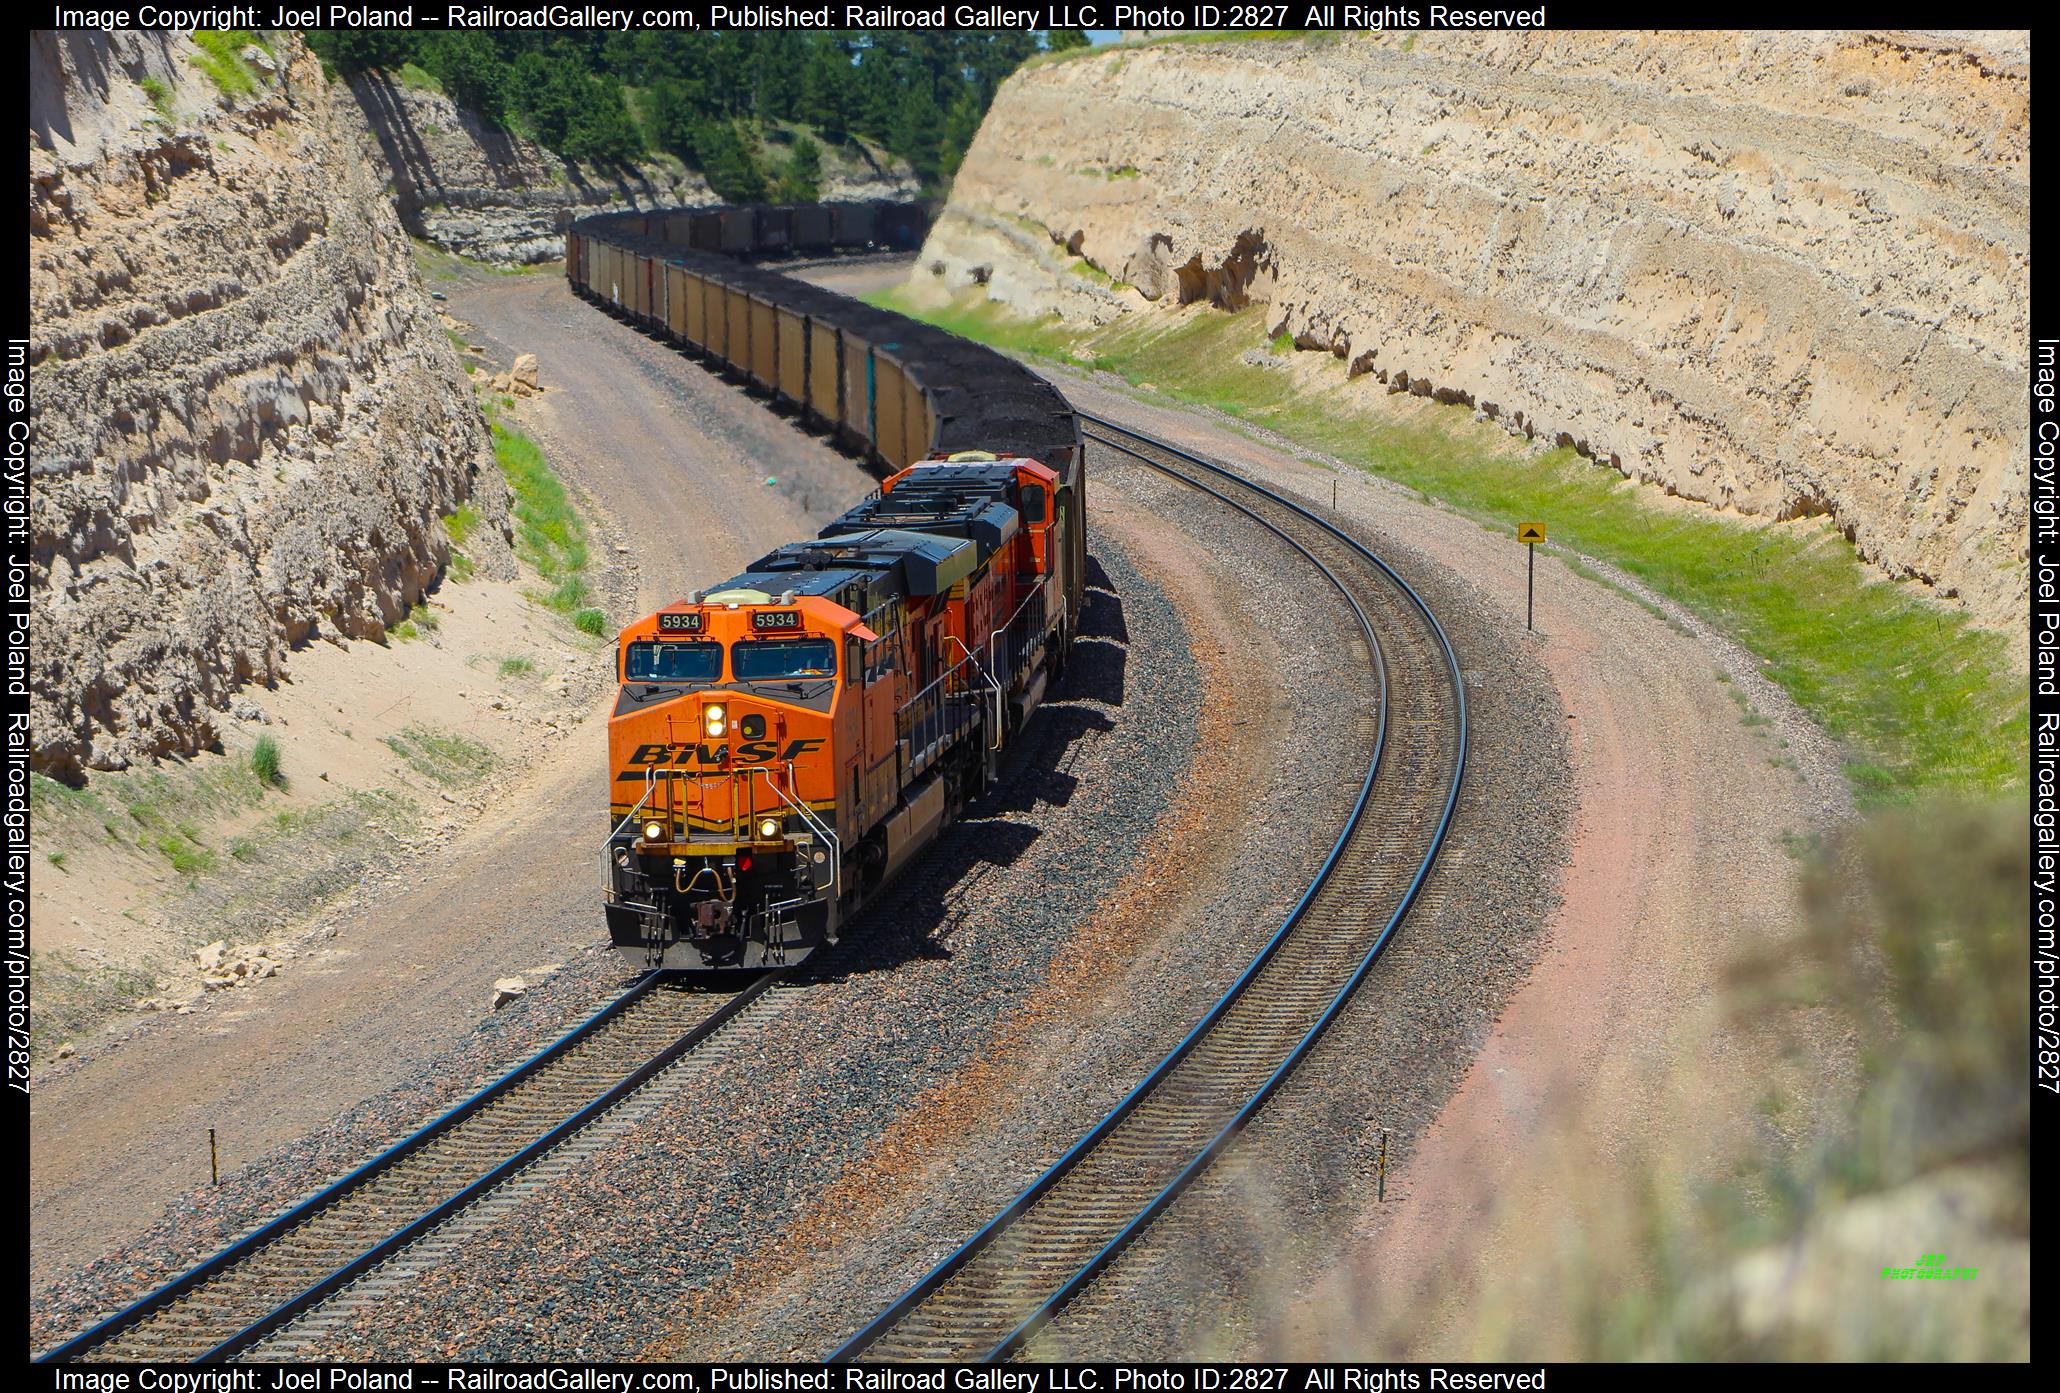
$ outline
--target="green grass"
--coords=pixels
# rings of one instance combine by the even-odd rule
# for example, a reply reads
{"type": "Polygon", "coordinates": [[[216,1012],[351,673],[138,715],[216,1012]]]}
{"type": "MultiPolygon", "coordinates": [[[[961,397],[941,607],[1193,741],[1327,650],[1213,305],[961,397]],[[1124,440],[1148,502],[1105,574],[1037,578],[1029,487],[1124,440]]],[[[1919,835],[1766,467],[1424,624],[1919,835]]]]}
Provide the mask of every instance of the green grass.
{"type": "Polygon", "coordinates": [[[412,62],[404,62],[395,76],[404,88],[441,94],[444,90],[440,81],[432,74],[412,62]]]}
{"type": "Polygon", "coordinates": [[[189,60],[213,82],[224,98],[233,101],[252,94],[258,86],[258,73],[239,55],[242,48],[259,42],[258,36],[249,30],[195,30],[192,37],[199,49],[189,60]]]}
{"type": "Polygon", "coordinates": [[[411,239],[418,275],[425,281],[454,281],[459,279],[467,264],[466,260],[420,239],[411,239]]]}
{"type": "Polygon", "coordinates": [[[581,632],[598,635],[607,632],[606,615],[588,605],[592,593],[583,575],[590,558],[585,522],[537,443],[498,417],[500,408],[489,402],[487,410],[496,456],[511,491],[516,556],[534,569],[549,588],[531,592],[531,599],[567,617],[581,632]]]}
{"type": "Polygon", "coordinates": [[[155,77],[147,76],[139,80],[139,84],[154,107],[160,115],[169,120],[173,118],[172,92],[167,83],[155,77]]]}
{"type": "Polygon", "coordinates": [[[187,835],[193,831],[189,824],[183,830],[161,834],[154,842],[155,849],[170,862],[175,872],[190,879],[212,869],[215,863],[214,854],[197,842],[197,835],[187,835]]]}
{"type": "Polygon", "coordinates": [[[268,734],[260,736],[254,745],[250,758],[251,771],[260,782],[271,787],[281,787],[285,784],[280,747],[275,739],[268,734]]]}
{"type": "Polygon", "coordinates": [[[1279,433],[1303,448],[1416,490],[1498,530],[1532,518],[1548,522],[1553,542],[1605,561],[1740,642],[1760,660],[1763,672],[1846,747],[1848,775],[1863,803],[1901,802],[1926,793],[1992,794],[2024,788],[2028,706],[2001,635],[1977,629],[1909,583],[1889,581],[1859,560],[1851,544],[1823,525],[1739,522],[1690,507],[1654,507],[1620,474],[1561,448],[1532,459],[1455,406],[1397,420],[1378,410],[1386,388],[1369,376],[1347,383],[1344,364],[1328,356],[1317,386],[1240,362],[1242,352],[1267,341],[1260,311],[1133,314],[1091,333],[1012,316],[975,293],[934,308],[891,293],[873,301],[1013,351],[1079,364],[1086,350],[1096,368],[1279,433]]]}
{"type": "Polygon", "coordinates": [[[537,667],[532,659],[518,655],[503,658],[499,662],[497,670],[501,678],[526,678],[534,675],[537,667]]]}
{"type": "Polygon", "coordinates": [[[594,637],[605,637],[608,633],[608,621],[606,613],[600,609],[591,607],[578,610],[573,617],[574,626],[580,631],[594,637]]]}
{"type": "Polygon", "coordinates": [[[966,337],[1019,353],[1050,358],[1078,366],[1089,366],[1090,360],[1074,355],[1077,335],[1059,326],[1014,315],[983,298],[960,297],[946,304],[927,304],[905,294],[898,286],[860,296],[868,304],[909,315],[966,337]]]}
{"type": "Polygon", "coordinates": [[[59,870],[65,870],[69,858],[67,853],[62,851],[53,851],[47,854],[46,859],[50,865],[59,870]]]}
{"type": "Polygon", "coordinates": [[[584,523],[565,488],[534,441],[498,419],[491,426],[496,457],[513,496],[517,555],[548,581],[574,578],[586,567],[589,557],[584,523]]]}
{"type": "Polygon", "coordinates": [[[189,879],[211,868],[214,859],[198,829],[201,824],[253,807],[284,784],[277,770],[277,746],[274,742],[269,760],[275,778],[259,772],[269,762],[260,755],[269,737],[262,737],[248,759],[97,775],[89,786],[75,789],[40,775],[30,776],[31,811],[40,828],[75,849],[85,842],[140,847],[163,858],[189,879]]]}
{"type": "Polygon", "coordinates": [[[457,786],[472,782],[485,774],[495,764],[495,756],[487,746],[458,734],[412,724],[383,742],[419,774],[440,785],[457,786]]]}
{"type": "Polygon", "coordinates": [[[460,505],[454,512],[441,519],[450,541],[450,551],[446,569],[453,580],[462,583],[470,579],[476,571],[476,561],[463,549],[480,526],[481,518],[476,509],[468,503],[460,505]]]}
{"type": "Polygon", "coordinates": [[[418,602],[403,620],[390,627],[387,631],[389,638],[402,642],[418,639],[426,633],[434,633],[440,626],[440,621],[432,610],[424,603],[418,602]]]}

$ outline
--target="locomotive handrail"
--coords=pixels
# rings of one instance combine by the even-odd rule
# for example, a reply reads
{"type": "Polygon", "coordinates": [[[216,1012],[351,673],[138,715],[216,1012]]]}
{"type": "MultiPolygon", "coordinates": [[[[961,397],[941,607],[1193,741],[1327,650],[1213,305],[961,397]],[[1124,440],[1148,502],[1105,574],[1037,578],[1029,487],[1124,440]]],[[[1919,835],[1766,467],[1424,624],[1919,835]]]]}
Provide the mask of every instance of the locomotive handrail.
{"type": "MultiPolygon", "coordinates": [[[[1046,592],[1053,578],[1048,574],[1039,578],[1039,584],[1028,594],[1006,621],[992,632],[986,646],[989,652],[990,670],[1000,670],[1000,660],[995,648],[999,638],[1013,628],[1033,603],[1047,598],[1046,592]]],[[[1015,676],[1015,666],[1013,656],[1008,670],[1012,684],[1015,676]]]]}
{"type": "Polygon", "coordinates": [[[628,825],[649,801],[656,787],[657,766],[647,768],[644,794],[620,822],[615,825],[604,842],[600,857],[601,869],[601,885],[605,894],[611,891],[609,865],[609,849],[624,827],[628,825]]]}
{"type": "Polygon", "coordinates": [[[768,785],[781,801],[796,812],[811,829],[828,843],[831,854],[832,877],[831,894],[833,904],[839,898],[841,886],[841,843],[835,833],[815,817],[812,811],[803,804],[788,796],[771,777],[771,770],[763,766],[746,766],[747,784],[749,774],[764,773],[768,785]]]}
{"type": "Polygon", "coordinates": [[[994,726],[987,745],[988,750],[999,749],[998,743],[1002,727],[1004,694],[990,671],[982,669],[976,657],[956,635],[945,634],[944,638],[949,642],[956,645],[965,656],[963,665],[970,664],[975,672],[984,679],[993,692],[995,707],[994,726]]]}

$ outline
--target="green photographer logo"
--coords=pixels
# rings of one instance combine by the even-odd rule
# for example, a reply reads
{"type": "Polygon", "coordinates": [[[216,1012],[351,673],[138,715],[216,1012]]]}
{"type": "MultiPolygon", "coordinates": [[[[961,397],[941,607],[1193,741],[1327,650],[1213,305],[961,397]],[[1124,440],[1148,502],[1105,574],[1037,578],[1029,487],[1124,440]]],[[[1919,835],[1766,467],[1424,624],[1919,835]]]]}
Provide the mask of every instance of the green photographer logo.
{"type": "Polygon", "coordinates": [[[1906,1267],[1885,1266],[1881,1271],[1882,1280],[1973,1280],[1978,1274],[1978,1268],[1947,1267],[1943,1254],[1927,1254],[1920,1257],[1914,1266],[1906,1267]]]}

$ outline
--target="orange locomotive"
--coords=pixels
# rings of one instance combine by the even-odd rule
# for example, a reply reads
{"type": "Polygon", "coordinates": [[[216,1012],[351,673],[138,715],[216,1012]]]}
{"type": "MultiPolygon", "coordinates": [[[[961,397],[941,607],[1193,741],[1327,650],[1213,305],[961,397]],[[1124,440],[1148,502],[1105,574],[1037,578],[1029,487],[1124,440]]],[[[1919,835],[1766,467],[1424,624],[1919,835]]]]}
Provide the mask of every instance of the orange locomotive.
{"type": "Polygon", "coordinates": [[[1066,532],[1080,522],[1056,473],[1033,460],[968,452],[910,466],[812,540],[780,547],[734,578],[634,622],[619,635],[619,694],[610,723],[611,827],[604,859],[605,907],[612,943],[653,968],[726,969],[795,961],[836,937],[854,912],[992,780],[997,756],[1039,702],[1069,643],[1068,571],[1079,554],[1066,532]]]}

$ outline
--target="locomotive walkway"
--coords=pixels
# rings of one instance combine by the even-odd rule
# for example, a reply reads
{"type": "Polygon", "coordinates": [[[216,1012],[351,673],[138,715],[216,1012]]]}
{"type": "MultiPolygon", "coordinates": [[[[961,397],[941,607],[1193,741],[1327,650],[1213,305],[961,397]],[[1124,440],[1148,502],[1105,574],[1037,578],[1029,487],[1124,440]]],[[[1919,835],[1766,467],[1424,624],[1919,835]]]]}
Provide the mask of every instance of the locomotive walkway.
{"type": "Polygon", "coordinates": [[[1379,718],[1366,733],[1367,769],[1352,816],[1317,877],[1257,959],[1185,1039],[1092,1131],[982,1229],[828,1358],[835,1360],[998,1360],[1012,1357],[1149,1226],[1255,1116],[1348,1000],[1414,903],[1449,827],[1463,775],[1467,737],[1464,687],[1452,647],[1422,599],[1367,547],[1300,505],[1204,459],[1104,420],[1080,417],[1090,445],[1140,463],[1215,497],[1276,533],[1338,590],[1361,622],[1370,677],[1380,691],[1379,718]]]}

